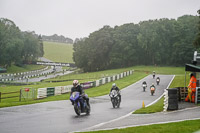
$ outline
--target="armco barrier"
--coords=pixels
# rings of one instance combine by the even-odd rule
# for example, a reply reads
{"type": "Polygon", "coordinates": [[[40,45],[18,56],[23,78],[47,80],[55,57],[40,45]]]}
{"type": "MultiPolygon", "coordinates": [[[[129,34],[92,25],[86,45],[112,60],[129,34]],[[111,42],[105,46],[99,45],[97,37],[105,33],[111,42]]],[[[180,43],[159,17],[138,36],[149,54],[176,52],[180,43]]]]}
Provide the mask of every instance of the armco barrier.
{"type": "Polygon", "coordinates": [[[72,85],[67,85],[69,86],[64,86],[64,90],[63,88],[62,93],[69,93],[70,92],[72,87],[74,86],[72,85]]]}
{"type": "Polygon", "coordinates": [[[51,88],[47,88],[47,98],[49,96],[53,96],[55,93],[55,88],[53,87],[49,87],[51,88]]]}
{"type": "Polygon", "coordinates": [[[121,78],[125,77],[122,75],[125,73],[121,73],[120,79],[121,78]]]}
{"type": "Polygon", "coordinates": [[[94,82],[85,82],[87,83],[83,83],[79,84],[84,88],[82,89],[87,89],[93,87],[94,82]]]}
{"type": "MultiPolygon", "coordinates": [[[[74,86],[70,85],[67,85],[69,86],[59,86],[55,87],[43,88],[39,88],[38,90],[38,94],[37,98],[44,98],[49,96],[58,95],[65,93],[69,93],[70,92],[72,87],[74,86]]],[[[132,74],[132,71],[128,71],[128,72],[121,73],[113,76],[111,77],[106,77],[99,80],[98,80],[91,82],[81,83],[81,86],[85,89],[87,89],[93,87],[99,86],[106,83],[111,82],[126,76],[127,75],[132,74]]]]}
{"type": "Polygon", "coordinates": [[[38,88],[38,91],[37,98],[43,98],[47,97],[47,88],[38,88]]]}
{"type": "Polygon", "coordinates": [[[105,78],[102,78],[102,84],[105,84],[106,82],[105,78]]]}
{"type": "Polygon", "coordinates": [[[119,74],[117,75],[116,76],[116,80],[119,80],[120,76],[119,74]]]}
{"type": "Polygon", "coordinates": [[[99,86],[100,84],[100,80],[96,80],[96,86],[99,86]]]}
{"type": "Polygon", "coordinates": [[[56,89],[55,90],[54,94],[57,95],[61,95],[62,93],[62,86],[58,86],[54,88],[56,89]]]}
{"type": "Polygon", "coordinates": [[[111,77],[108,77],[107,80],[108,83],[111,82],[111,77]]]}
{"type": "Polygon", "coordinates": [[[111,77],[110,78],[110,82],[114,81],[113,80],[113,76],[111,77]]]}

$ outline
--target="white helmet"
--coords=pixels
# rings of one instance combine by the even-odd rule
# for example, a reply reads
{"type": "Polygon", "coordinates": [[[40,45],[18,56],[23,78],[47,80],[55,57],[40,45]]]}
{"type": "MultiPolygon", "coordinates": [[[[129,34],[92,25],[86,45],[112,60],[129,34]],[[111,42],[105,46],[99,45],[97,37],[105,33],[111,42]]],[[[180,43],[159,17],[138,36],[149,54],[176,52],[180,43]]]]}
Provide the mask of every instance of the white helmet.
{"type": "Polygon", "coordinates": [[[77,87],[78,83],[79,83],[78,80],[74,80],[73,82],[73,86],[76,87],[77,87]]]}
{"type": "Polygon", "coordinates": [[[115,89],[116,85],[115,82],[114,84],[113,82],[112,87],[114,87],[115,89]]]}

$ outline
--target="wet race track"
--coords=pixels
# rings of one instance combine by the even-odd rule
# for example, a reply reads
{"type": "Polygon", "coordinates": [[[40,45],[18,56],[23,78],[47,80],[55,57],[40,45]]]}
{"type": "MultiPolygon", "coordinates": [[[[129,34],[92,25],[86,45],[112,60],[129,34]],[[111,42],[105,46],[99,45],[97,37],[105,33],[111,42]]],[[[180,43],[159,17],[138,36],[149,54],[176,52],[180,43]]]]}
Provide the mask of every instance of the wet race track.
{"type": "Polygon", "coordinates": [[[108,95],[103,96],[94,98],[90,98],[91,111],[91,115],[86,115],[82,114],[80,117],[76,115],[70,101],[68,100],[59,101],[42,103],[30,105],[19,106],[15,107],[1,108],[0,111],[0,132],[5,133],[15,133],[13,132],[22,133],[63,133],[76,131],[80,131],[108,121],[122,117],[128,114],[133,111],[142,107],[143,100],[146,106],[151,103],[160,97],[168,86],[173,77],[172,75],[155,75],[160,77],[161,81],[159,86],[156,85],[156,80],[152,78],[152,74],[143,79],[125,88],[121,91],[122,99],[121,103],[120,108],[113,108],[108,95]],[[150,93],[149,87],[153,82],[157,88],[153,97],[150,93]],[[142,83],[145,80],[148,86],[145,93],[143,92],[142,83]]]}

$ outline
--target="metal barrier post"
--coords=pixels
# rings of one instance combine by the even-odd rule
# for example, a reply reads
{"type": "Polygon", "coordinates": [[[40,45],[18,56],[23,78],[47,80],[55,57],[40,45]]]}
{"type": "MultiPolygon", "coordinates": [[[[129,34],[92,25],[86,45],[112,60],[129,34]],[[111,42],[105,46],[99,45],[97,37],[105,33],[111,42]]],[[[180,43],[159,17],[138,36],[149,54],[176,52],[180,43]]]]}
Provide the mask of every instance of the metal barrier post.
{"type": "Polygon", "coordinates": [[[20,89],[20,94],[19,99],[20,103],[21,101],[22,89],[20,89]]]}

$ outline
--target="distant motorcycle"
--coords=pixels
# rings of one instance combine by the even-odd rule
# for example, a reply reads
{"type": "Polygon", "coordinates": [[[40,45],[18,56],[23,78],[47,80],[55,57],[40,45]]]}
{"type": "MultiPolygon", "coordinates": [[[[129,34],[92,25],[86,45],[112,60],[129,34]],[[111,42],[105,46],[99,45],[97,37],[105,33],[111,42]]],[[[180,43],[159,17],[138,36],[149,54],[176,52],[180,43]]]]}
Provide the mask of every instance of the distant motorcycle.
{"type": "Polygon", "coordinates": [[[87,103],[82,97],[79,92],[73,92],[71,96],[70,95],[70,99],[74,107],[74,109],[76,113],[78,116],[82,113],[86,113],[87,115],[90,114],[90,105],[88,105],[89,103],[87,105],[87,103]]]}
{"type": "Polygon", "coordinates": [[[153,80],[155,78],[155,74],[153,74],[153,80]]]}
{"type": "Polygon", "coordinates": [[[151,93],[152,97],[155,92],[155,87],[153,86],[150,87],[150,88],[151,93]]]}
{"type": "Polygon", "coordinates": [[[153,71],[153,80],[155,77],[155,71],[153,71]]]}
{"type": "Polygon", "coordinates": [[[110,96],[113,107],[113,108],[117,107],[118,109],[120,106],[120,98],[118,92],[116,90],[112,90],[109,95],[110,96]]]}
{"type": "Polygon", "coordinates": [[[158,76],[156,80],[157,84],[158,85],[159,85],[160,79],[158,76]]]}

